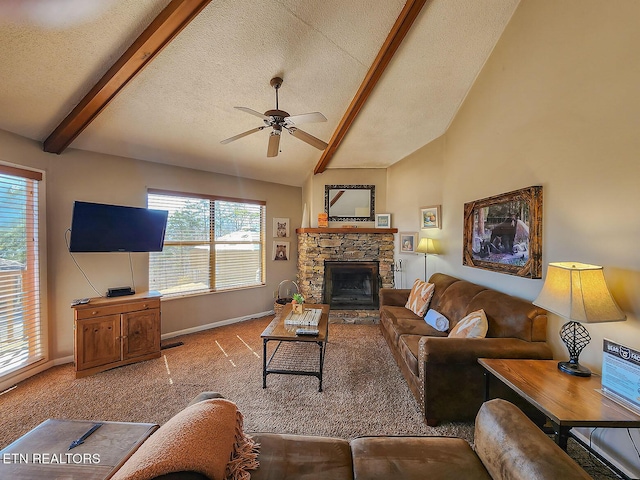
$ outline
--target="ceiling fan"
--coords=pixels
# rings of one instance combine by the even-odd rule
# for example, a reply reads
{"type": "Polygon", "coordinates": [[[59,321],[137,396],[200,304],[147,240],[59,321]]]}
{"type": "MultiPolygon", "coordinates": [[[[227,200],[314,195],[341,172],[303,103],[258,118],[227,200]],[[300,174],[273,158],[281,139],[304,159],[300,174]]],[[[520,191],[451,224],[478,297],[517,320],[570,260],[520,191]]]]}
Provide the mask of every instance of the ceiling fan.
{"type": "Polygon", "coordinates": [[[327,121],[326,117],[320,112],[315,112],[291,116],[289,113],[279,109],[278,102],[278,91],[284,80],[278,76],[271,79],[270,84],[275,90],[276,94],[276,108],[273,110],[269,110],[262,114],[252,109],[245,107],[233,107],[235,108],[258,117],[262,119],[265,125],[252,129],[221,141],[222,144],[227,144],[238,139],[269,127],[273,129],[270,135],[267,152],[267,157],[274,157],[278,155],[280,139],[283,128],[297,138],[320,150],[327,148],[328,144],[312,135],[297,128],[297,125],[306,123],[323,122],[327,121]]]}

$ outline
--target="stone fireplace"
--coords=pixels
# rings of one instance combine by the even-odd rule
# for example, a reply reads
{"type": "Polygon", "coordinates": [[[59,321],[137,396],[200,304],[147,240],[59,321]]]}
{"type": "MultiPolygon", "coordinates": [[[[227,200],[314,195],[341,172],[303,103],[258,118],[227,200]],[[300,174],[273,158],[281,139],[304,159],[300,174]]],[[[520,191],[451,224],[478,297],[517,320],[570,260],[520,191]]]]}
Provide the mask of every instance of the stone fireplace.
{"type": "Polygon", "coordinates": [[[330,266],[329,281],[333,283],[336,279],[341,285],[339,303],[332,307],[330,318],[332,322],[363,323],[372,323],[378,319],[378,301],[377,292],[379,288],[393,288],[394,284],[393,264],[394,260],[394,234],[398,229],[350,228],[305,228],[296,230],[298,237],[298,267],[297,278],[300,291],[309,303],[326,303],[325,286],[327,279],[325,272],[326,265],[330,266]],[[362,283],[367,275],[376,277],[370,287],[364,287],[354,298],[353,291],[356,283],[362,283]],[[349,269],[336,277],[332,271],[335,266],[349,269]],[[378,273],[363,273],[362,269],[371,269],[374,263],[378,273]],[[368,295],[366,307],[363,303],[368,295]]]}

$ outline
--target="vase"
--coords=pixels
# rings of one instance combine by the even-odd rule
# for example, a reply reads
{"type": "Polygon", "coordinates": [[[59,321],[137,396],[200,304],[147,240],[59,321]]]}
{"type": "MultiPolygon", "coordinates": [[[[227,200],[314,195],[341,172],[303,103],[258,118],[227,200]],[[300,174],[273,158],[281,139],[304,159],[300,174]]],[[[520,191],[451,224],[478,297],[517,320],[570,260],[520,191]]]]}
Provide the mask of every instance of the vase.
{"type": "Polygon", "coordinates": [[[304,309],[304,304],[295,303],[297,304],[292,304],[292,309],[294,313],[298,314],[302,314],[304,309]]]}

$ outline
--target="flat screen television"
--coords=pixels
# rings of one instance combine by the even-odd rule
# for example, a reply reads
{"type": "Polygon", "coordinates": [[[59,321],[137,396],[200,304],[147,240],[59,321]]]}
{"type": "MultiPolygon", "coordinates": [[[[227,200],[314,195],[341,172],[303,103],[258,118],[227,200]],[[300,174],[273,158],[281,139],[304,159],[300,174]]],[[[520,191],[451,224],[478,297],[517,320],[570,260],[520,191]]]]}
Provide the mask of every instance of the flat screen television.
{"type": "Polygon", "coordinates": [[[153,252],[162,251],[168,215],[168,211],[76,201],[74,204],[69,248],[70,252],[153,252]]]}

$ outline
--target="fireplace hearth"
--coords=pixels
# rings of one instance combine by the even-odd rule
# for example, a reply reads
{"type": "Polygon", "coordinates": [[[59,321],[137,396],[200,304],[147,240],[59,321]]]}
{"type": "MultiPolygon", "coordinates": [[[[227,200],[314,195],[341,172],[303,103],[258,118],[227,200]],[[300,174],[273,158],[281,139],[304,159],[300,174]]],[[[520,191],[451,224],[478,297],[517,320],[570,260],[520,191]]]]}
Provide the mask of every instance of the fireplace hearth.
{"type": "Polygon", "coordinates": [[[332,309],[355,310],[374,310],[378,308],[378,293],[380,282],[378,261],[324,261],[325,271],[323,303],[329,304],[332,309]]]}

